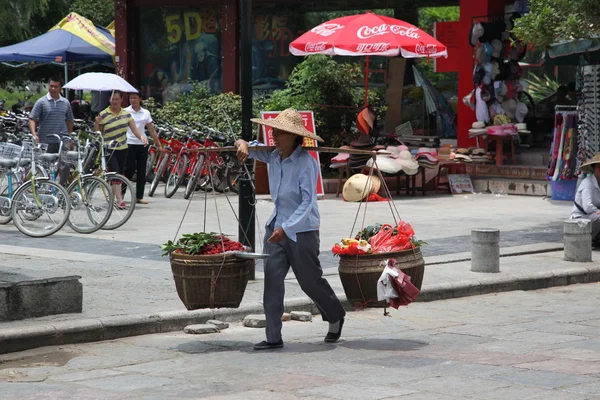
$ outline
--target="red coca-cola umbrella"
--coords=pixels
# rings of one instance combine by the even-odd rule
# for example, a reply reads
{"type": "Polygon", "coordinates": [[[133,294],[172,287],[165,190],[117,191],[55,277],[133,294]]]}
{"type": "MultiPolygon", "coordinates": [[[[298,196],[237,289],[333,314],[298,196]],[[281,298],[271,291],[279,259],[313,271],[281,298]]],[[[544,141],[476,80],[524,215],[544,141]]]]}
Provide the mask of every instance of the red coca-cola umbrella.
{"type": "Polygon", "coordinates": [[[447,57],[447,47],[419,28],[406,22],[397,19],[368,12],[369,13],[337,18],[321,24],[307,32],[291,43],[289,47],[291,53],[297,56],[316,54],[351,56],[366,56],[365,91],[365,105],[367,105],[368,79],[369,57],[374,55],[381,56],[401,56],[405,58],[442,57],[447,57]]]}

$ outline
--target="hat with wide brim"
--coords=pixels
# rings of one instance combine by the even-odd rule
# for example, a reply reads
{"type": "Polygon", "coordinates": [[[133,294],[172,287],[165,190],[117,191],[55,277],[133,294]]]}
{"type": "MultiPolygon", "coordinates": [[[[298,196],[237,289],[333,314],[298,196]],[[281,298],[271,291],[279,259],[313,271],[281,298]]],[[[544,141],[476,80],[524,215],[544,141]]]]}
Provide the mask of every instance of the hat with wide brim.
{"type": "Polygon", "coordinates": [[[297,110],[289,108],[280,113],[276,118],[270,119],[255,118],[251,119],[252,122],[300,136],[309,138],[321,142],[325,141],[317,135],[312,133],[305,128],[302,116],[300,114],[297,110]]]}
{"type": "Polygon", "coordinates": [[[373,179],[368,176],[364,174],[355,174],[348,179],[345,183],[342,192],[344,200],[348,202],[359,202],[361,201],[370,194],[373,188],[373,179]]]}
{"type": "Polygon", "coordinates": [[[593,169],[591,167],[596,164],[600,164],[600,153],[599,153],[585,163],[581,165],[580,169],[584,171],[584,172],[588,172],[593,169]]]}
{"type": "Polygon", "coordinates": [[[379,156],[375,162],[372,158],[368,160],[366,165],[371,168],[376,168],[382,172],[390,174],[396,174],[402,169],[402,165],[399,164],[396,159],[386,156],[379,156]]]}

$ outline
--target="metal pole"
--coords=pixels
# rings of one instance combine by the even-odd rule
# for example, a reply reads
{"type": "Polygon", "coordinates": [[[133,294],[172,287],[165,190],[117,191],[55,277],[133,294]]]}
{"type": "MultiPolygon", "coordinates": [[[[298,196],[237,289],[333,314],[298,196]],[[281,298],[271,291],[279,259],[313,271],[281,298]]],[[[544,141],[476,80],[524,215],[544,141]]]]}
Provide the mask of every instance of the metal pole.
{"type": "MultiPolygon", "coordinates": [[[[240,31],[239,49],[241,77],[240,93],[242,98],[242,138],[247,141],[252,140],[252,125],[250,119],[252,116],[252,97],[253,93],[252,80],[252,0],[238,0],[238,11],[240,31]]],[[[251,177],[246,177],[246,179],[242,179],[240,183],[239,200],[239,215],[240,219],[239,236],[239,241],[255,250],[255,194],[250,181],[251,177]]],[[[255,272],[253,268],[248,278],[255,280],[255,272]]],[[[249,163],[247,168],[251,170],[253,164],[249,163]]]]}
{"type": "MultiPolygon", "coordinates": [[[[65,84],[68,83],[68,66],[67,62],[64,62],[64,80],[65,84]]],[[[64,91],[64,95],[68,100],[68,89],[65,89],[64,91]]]]}

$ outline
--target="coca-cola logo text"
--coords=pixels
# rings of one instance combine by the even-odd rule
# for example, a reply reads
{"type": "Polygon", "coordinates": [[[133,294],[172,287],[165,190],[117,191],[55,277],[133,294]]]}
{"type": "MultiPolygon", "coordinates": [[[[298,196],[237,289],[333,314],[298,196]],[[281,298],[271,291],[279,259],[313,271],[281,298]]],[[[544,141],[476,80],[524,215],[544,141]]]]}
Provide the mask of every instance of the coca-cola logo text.
{"type": "Polygon", "coordinates": [[[436,54],[438,52],[437,47],[438,46],[433,44],[425,45],[421,44],[417,44],[415,47],[415,51],[417,54],[428,55],[436,54]]]}
{"type": "Polygon", "coordinates": [[[312,29],[311,32],[319,35],[325,37],[327,37],[333,34],[337,31],[343,28],[344,28],[344,26],[337,24],[329,24],[325,23],[318,26],[312,29]]]}
{"type": "Polygon", "coordinates": [[[357,30],[357,37],[363,39],[367,39],[376,36],[385,34],[389,32],[397,35],[404,36],[415,39],[419,39],[418,28],[412,27],[407,27],[399,25],[395,25],[381,24],[382,25],[370,27],[368,26],[363,26],[357,30]]]}
{"type": "Polygon", "coordinates": [[[357,45],[357,47],[356,51],[360,53],[376,53],[388,51],[390,47],[390,43],[376,43],[372,44],[362,43],[357,45]]]}
{"type": "Polygon", "coordinates": [[[323,42],[315,42],[317,43],[310,42],[306,43],[305,48],[305,52],[318,52],[325,51],[327,42],[321,41],[323,42]]]}

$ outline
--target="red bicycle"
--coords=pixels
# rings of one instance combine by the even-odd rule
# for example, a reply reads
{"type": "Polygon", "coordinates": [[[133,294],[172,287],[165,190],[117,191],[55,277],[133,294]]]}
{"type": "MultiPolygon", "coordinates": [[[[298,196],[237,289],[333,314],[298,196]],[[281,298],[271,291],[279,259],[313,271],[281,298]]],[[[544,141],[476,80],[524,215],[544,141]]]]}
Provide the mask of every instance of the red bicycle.
{"type": "MultiPolygon", "coordinates": [[[[155,175],[155,171],[161,153],[158,149],[158,145],[154,143],[149,146],[148,151],[148,156],[146,166],[146,183],[152,183],[155,175]]],[[[156,127],[159,134],[159,138],[160,142],[163,147],[169,145],[169,140],[163,137],[169,136],[164,133],[168,129],[157,126],[156,127]]],[[[172,137],[174,133],[172,133],[171,136],[172,137]]]]}
{"type": "Polygon", "coordinates": [[[156,190],[160,181],[163,177],[167,178],[165,175],[173,166],[177,158],[177,156],[185,144],[171,136],[171,139],[163,143],[163,150],[154,169],[154,177],[152,181],[148,195],[152,197],[156,190]]]}
{"type": "Polygon", "coordinates": [[[170,198],[175,194],[186,176],[191,175],[200,155],[199,152],[190,151],[190,150],[203,147],[203,145],[195,140],[190,136],[185,144],[181,149],[176,160],[172,166],[169,177],[168,176],[165,188],[165,197],[170,198]]]}
{"type": "MultiPolygon", "coordinates": [[[[184,195],[184,199],[188,199],[198,186],[201,190],[209,191],[213,189],[221,193],[228,189],[227,180],[227,161],[218,153],[211,150],[206,152],[195,152],[197,155],[195,162],[189,166],[190,174],[184,195]],[[212,183],[210,176],[212,174],[212,183]]],[[[201,145],[201,147],[210,148],[216,148],[221,146],[216,142],[227,143],[228,141],[226,137],[217,134],[215,135],[208,134],[201,145]]]]}

